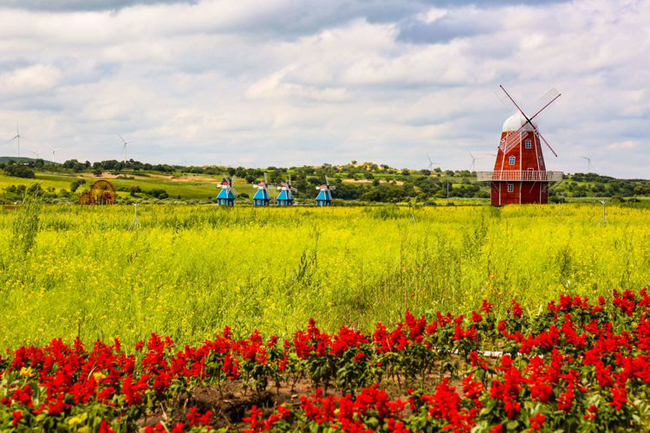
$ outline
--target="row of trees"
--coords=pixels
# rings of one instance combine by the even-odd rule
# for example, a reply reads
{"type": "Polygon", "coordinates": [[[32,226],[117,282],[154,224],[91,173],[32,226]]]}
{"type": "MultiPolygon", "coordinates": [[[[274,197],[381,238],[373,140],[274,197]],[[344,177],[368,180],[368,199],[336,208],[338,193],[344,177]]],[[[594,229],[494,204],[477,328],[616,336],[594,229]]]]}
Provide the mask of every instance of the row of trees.
{"type": "MultiPolygon", "coordinates": [[[[337,187],[335,198],[346,200],[359,200],[373,202],[398,202],[414,199],[421,201],[448,197],[481,198],[489,197],[489,185],[474,181],[474,173],[466,170],[420,170],[396,169],[384,164],[364,163],[360,164],[355,161],[341,166],[326,164],[319,166],[250,168],[213,166],[195,167],[161,164],[155,165],[132,160],[124,161],[110,160],[95,162],[81,162],[75,159],[68,160],[61,164],[52,164],[39,159],[19,162],[10,162],[0,165],[7,175],[26,178],[35,178],[35,170],[67,172],[74,173],[89,172],[99,176],[106,171],[123,176],[130,174],[146,175],[149,171],[171,174],[195,174],[236,176],[252,184],[263,181],[265,172],[271,184],[278,185],[291,174],[294,187],[298,190],[297,198],[310,198],[315,196],[317,187],[328,177],[337,187]]],[[[551,195],[557,197],[615,197],[650,196],[650,182],[643,180],[622,180],[596,174],[575,173],[555,188],[551,195]]],[[[163,190],[145,191],[136,186],[127,190],[132,196],[142,195],[158,198],[167,198],[167,192],[163,190]]],[[[75,192],[85,181],[79,180],[71,184],[71,192],[75,192]]]]}

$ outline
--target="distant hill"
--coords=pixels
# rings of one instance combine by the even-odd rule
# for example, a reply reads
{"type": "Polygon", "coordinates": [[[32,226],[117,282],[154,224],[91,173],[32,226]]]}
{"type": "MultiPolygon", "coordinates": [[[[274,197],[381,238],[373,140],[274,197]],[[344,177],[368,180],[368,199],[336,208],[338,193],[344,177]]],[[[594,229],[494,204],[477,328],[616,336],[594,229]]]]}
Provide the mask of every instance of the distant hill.
{"type": "MultiPolygon", "coordinates": [[[[20,162],[24,162],[37,161],[37,159],[35,158],[26,157],[4,156],[0,156],[0,164],[4,163],[8,163],[10,161],[20,162]]],[[[43,159],[44,163],[50,164],[53,162],[43,159]]]]}
{"type": "MultiPolygon", "coordinates": [[[[335,186],[334,199],[339,203],[346,201],[357,203],[447,203],[450,198],[459,202],[486,203],[491,195],[489,182],[477,182],[476,174],[467,170],[425,170],[399,169],[383,164],[366,163],[360,164],[354,161],[350,164],[335,166],[327,164],[320,166],[251,168],[212,166],[185,166],[162,164],[154,165],[133,160],[125,161],[110,160],[91,163],[73,159],[54,165],[32,158],[0,157],[0,164],[13,160],[30,166],[35,173],[35,179],[21,178],[9,175],[0,169],[0,202],[13,202],[28,188],[40,183],[48,199],[74,201],[98,179],[109,180],[117,191],[121,201],[137,201],[158,200],[165,196],[169,200],[183,200],[212,203],[219,192],[223,173],[236,178],[236,187],[239,191],[238,203],[249,203],[256,192],[255,186],[267,177],[270,185],[280,185],[291,177],[297,203],[312,205],[318,188],[328,179],[335,186]]],[[[632,202],[647,200],[650,204],[650,180],[618,179],[593,173],[566,174],[563,181],[552,186],[549,193],[550,200],[555,202],[574,201],[594,201],[600,198],[618,198],[632,202]]],[[[271,188],[272,198],[277,194],[276,188],[271,188]]]]}

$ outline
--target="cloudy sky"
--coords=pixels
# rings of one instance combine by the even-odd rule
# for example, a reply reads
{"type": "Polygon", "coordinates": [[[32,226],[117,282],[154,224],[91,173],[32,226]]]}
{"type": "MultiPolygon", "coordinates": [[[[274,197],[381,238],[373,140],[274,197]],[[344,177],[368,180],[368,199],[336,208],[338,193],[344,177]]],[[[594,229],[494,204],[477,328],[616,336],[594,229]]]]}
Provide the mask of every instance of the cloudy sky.
{"type": "MultiPolygon", "coordinates": [[[[554,86],[563,96],[538,118],[539,128],[560,156],[545,155],[550,170],[586,171],[584,156],[592,157],[592,171],[622,177],[650,177],[650,2],[638,0],[511,1],[357,0],[164,0],[0,0],[0,134],[11,139],[19,123],[23,149],[49,154],[48,146],[60,147],[56,159],[121,159],[119,134],[132,141],[128,156],[142,161],[171,163],[278,166],[369,161],[400,167],[426,168],[427,153],[445,168],[470,168],[468,150],[483,158],[476,161],[477,169],[490,169],[504,119],[514,110],[495,95],[501,83],[531,112],[541,96],[554,86]]],[[[0,155],[16,155],[16,143],[0,141],[0,155]]]]}

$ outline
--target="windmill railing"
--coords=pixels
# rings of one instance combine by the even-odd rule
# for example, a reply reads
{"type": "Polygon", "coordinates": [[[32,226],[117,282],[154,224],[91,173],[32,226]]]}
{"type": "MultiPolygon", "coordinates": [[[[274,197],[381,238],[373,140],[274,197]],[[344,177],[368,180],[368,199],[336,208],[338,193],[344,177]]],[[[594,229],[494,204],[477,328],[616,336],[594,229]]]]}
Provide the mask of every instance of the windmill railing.
{"type": "Polygon", "coordinates": [[[563,172],[553,171],[521,170],[505,170],[501,171],[481,171],[477,172],[477,181],[517,181],[540,182],[560,182],[563,178],[563,172]]]}

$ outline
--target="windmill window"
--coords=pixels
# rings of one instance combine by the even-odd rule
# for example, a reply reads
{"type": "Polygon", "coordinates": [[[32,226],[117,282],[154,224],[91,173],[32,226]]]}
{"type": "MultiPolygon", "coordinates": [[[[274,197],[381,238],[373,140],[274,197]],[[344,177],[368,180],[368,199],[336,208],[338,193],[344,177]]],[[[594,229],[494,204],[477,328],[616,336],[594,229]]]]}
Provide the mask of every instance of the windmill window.
{"type": "Polygon", "coordinates": [[[516,157],[514,156],[510,156],[509,159],[509,165],[515,165],[516,159],[516,157]]]}
{"type": "Polygon", "coordinates": [[[531,140],[526,140],[525,143],[525,148],[527,149],[531,149],[532,147],[532,145],[531,140]]]}
{"type": "Polygon", "coordinates": [[[507,192],[514,192],[514,184],[510,183],[508,183],[507,186],[507,192]]]}

